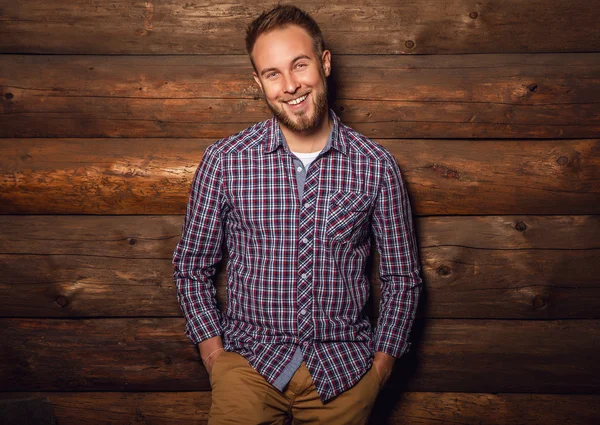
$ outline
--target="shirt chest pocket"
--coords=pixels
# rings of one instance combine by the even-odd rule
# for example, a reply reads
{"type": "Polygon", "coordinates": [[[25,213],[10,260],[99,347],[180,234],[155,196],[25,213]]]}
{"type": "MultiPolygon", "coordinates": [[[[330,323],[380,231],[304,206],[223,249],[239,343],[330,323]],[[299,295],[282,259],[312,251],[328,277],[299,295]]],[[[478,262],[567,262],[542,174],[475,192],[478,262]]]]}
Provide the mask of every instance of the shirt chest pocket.
{"type": "Polygon", "coordinates": [[[365,235],[368,230],[372,199],[370,195],[361,192],[341,191],[331,192],[328,200],[327,223],[327,236],[329,240],[343,243],[352,241],[365,235]]]}

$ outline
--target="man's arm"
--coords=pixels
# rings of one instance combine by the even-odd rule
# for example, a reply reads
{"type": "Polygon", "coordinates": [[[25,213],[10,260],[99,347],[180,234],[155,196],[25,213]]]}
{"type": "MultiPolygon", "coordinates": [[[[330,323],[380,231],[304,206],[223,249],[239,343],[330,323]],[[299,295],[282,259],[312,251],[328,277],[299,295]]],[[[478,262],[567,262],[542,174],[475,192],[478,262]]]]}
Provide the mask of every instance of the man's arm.
{"type": "Polygon", "coordinates": [[[209,372],[213,361],[220,353],[214,351],[222,348],[220,315],[216,301],[216,290],[212,280],[215,270],[215,265],[222,259],[223,225],[225,212],[220,159],[214,152],[211,146],[206,151],[194,177],[182,231],[182,237],[175,251],[173,260],[174,268],[174,282],[177,288],[177,297],[186,320],[186,334],[191,341],[198,345],[202,359],[210,358],[206,365],[209,372]]]}
{"type": "Polygon", "coordinates": [[[388,378],[395,360],[408,351],[410,345],[408,339],[414,319],[422,284],[418,252],[409,200],[399,167],[391,156],[373,214],[372,226],[380,258],[379,270],[381,286],[381,296],[378,323],[375,332],[374,344],[376,353],[374,363],[383,381],[388,378]]]}

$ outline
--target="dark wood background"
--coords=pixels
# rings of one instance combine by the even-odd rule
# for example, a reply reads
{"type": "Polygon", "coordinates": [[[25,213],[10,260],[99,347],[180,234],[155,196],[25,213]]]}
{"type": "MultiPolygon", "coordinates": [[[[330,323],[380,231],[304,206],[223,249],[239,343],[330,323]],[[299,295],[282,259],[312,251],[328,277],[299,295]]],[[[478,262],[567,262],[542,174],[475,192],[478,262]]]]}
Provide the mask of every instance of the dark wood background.
{"type": "MultiPolygon", "coordinates": [[[[372,424],[596,424],[600,422],[600,65],[600,0],[411,0],[327,1],[297,1],[319,21],[333,54],[335,108],[344,122],[387,147],[400,162],[413,204],[426,289],[414,329],[414,350],[400,361],[373,414],[372,424]]],[[[210,398],[208,379],[195,347],[183,336],[184,321],[177,304],[170,260],[179,236],[192,176],[208,144],[268,117],[243,49],[244,26],[272,2],[77,0],[0,0],[0,345],[0,398],[49,397],[61,424],[205,424],[210,398]]],[[[373,276],[373,303],[379,298],[377,276],[373,276]]],[[[224,280],[219,277],[221,299],[224,280]]]]}

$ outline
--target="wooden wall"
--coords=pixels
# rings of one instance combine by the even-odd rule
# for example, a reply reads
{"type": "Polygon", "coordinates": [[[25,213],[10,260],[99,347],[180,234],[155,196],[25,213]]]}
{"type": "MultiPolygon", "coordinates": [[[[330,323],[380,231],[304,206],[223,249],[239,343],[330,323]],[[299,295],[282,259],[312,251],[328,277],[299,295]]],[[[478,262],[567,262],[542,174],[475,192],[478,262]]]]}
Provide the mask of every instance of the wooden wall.
{"type": "MultiPolygon", "coordinates": [[[[600,138],[600,0],[368,0],[297,1],[320,22],[333,53],[335,108],[344,122],[384,145],[395,155],[403,171],[413,203],[426,288],[414,332],[414,350],[399,363],[374,412],[372,424],[595,424],[600,422],[600,138]]],[[[268,116],[243,49],[243,28],[255,15],[275,2],[76,0],[0,0],[0,339],[0,398],[49,397],[61,424],[205,424],[210,398],[208,379],[195,348],[186,338],[171,276],[171,256],[179,236],[192,175],[207,145],[268,116]]]]}

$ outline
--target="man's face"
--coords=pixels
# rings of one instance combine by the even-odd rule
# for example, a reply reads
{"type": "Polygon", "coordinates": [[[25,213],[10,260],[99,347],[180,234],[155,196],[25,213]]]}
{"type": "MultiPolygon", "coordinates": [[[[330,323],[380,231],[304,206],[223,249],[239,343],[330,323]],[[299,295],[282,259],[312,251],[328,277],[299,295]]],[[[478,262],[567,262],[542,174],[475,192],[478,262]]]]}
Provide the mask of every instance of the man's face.
{"type": "Polygon", "coordinates": [[[308,33],[300,27],[295,25],[290,26],[263,34],[257,39],[252,52],[253,59],[256,69],[254,76],[255,80],[265,94],[267,104],[280,123],[293,131],[300,132],[309,132],[318,128],[322,123],[328,112],[326,77],[330,75],[330,51],[324,51],[320,59],[315,53],[312,39],[308,33]]]}

